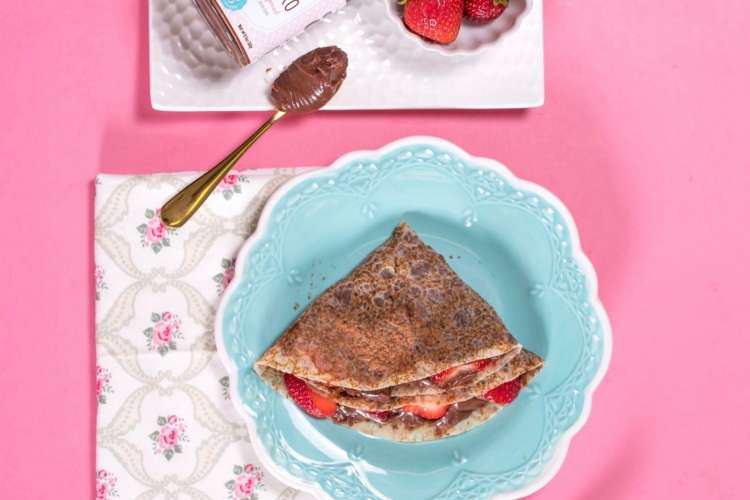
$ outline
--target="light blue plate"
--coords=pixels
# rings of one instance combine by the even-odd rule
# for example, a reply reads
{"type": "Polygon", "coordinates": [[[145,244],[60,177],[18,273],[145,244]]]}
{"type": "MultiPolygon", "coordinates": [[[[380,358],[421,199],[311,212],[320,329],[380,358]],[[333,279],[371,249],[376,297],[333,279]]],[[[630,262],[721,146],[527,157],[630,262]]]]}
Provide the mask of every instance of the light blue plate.
{"type": "Polygon", "coordinates": [[[529,494],[550,480],[561,464],[570,440],[588,417],[592,391],[604,375],[611,351],[611,337],[606,315],[598,299],[595,273],[581,250],[574,222],[559,200],[542,188],[515,178],[506,168],[491,160],[473,158],[456,147],[438,139],[421,137],[403,140],[374,152],[358,152],[343,157],[333,167],[296,178],[277,192],[265,208],[257,230],[238,254],[236,278],[223,298],[216,321],[217,345],[231,376],[232,399],[247,421],[253,445],[263,463],[285,483],[328,497],[347,499],[384,497],[400,499],[514,497],[529,494]],[[400,220],[406,220],[426,242],[444,255],[459,275],[497,309],[518,341],[546,359],[543,371],[512,405],[486,423],[465,434],[429,443],[403,444],[372,438],[326,420],[312,419],[261,381],[250,367],[316,296],[355,267],[369,252],[386,239],[400,220]]]}

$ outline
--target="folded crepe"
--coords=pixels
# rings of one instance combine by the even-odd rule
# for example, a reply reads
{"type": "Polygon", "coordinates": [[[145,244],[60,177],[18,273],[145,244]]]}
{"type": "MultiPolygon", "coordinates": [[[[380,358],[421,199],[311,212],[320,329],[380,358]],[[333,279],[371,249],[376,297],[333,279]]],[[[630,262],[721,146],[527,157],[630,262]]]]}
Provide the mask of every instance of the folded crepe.
{"type": "Polygon", "coordinates": [[[465,432],[490,418],[503,406],[511,401],[542,367],[543,359],[521,346],[508,330],[494,309],[453,271],[442,256],[422,241],[406,223],[400,223],[390,237],[349,274],[318,297],[256,363],[255,369],[263,379],[315,417],[326,417],[366,433],[401,441],[425,441],[465,432]]]}

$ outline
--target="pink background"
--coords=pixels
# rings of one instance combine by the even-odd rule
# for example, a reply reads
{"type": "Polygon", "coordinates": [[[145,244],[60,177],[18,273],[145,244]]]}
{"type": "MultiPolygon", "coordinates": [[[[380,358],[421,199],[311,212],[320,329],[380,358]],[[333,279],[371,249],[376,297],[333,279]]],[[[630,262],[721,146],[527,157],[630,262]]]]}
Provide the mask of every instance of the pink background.
{"type": "MultiPolygon", "coordinates": [[[[352,149],[375,148],[405,135],[432,134],[451,140],[471,153],[500,159],[521,176],[550,188],[568,205],[578,224],[585,249],[599,272],[601,295],[614,329],[614,353],[608,374],[596,394],[590,421],[575,439],[559,475],[534,499],[748,498],[747,461],[750,430],[748,287],[750,280],[750,155],[748,151],[750,72],[750,2],[727,0],[713,4],[681,1],[578,2],[549,0],[545,3],[546,105],[530,111],[327,113],[279,124],[243,161],[243,166],[324,165],[352,149]]],[[[98,172],[148,172],[200,169],[211,165],[265,118],[264,114],[174,114],[151,111],[148,98],[146,0],[105,3],[42,1],[0,3],[1,108],[0,245],[0,337],[0,498],[84,499],[92,497],[95,431],[92,260],[92,180],[98,172]]]]}

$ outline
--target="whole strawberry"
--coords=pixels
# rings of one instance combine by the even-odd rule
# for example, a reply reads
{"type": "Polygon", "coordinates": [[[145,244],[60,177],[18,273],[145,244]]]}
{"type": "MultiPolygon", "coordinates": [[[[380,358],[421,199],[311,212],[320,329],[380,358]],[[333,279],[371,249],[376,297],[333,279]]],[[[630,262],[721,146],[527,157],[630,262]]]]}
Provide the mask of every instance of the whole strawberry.
{"type": "Polygon", "coordinates": [[[448,44],[454,41],[458,35],[464,8],[464,0],[406,0],[404,7],[404,22],[409,29],[427,39],[442,44],[448,44]]]}
{"type": "Polygon", "coordinates": [[[486,23],[499,17],[507,7],[509,0],[465,0],[464,15],[468,21],[475,23],[486,23]]]}

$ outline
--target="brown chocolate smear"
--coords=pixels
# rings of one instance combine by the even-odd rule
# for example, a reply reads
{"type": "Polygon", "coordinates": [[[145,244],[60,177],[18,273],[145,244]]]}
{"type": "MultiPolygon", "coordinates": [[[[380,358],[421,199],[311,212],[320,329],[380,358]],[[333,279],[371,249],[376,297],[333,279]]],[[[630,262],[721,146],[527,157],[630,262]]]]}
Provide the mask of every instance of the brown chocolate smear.
{"type": "Polygon", "coordinates": [[[372,421],[381,424],[390,419],[394,415],[390,412],[369,412],[340,405],[338,405],[335,413],[330,418],[335,422],[341,424],[352,425],[357,422],[364,421],[372,421]]]}
{"type": "Polygon", "coordinates": [[[443,433],[461,421],[469,417],[474,410],[484,407],[489,402],[476,398],[467,400],[450,405],[445,415],[437,420],[429,420],[412,413],[401,410],[394,412],[371,412],[338,405],[335,414],[330,417],[335,423],[350,425],[364,421],[371,421],[381,424],[389,423],[394,426],[401,424],[409,431],[425,425],[435,426],[439,433],[443,433]]]}
{"type": "Polygon", "coordinates": [[[380,402],[387,402],[391,400],[390,396],[386,393],[382,391],[360,391],[352,389],[346,388],[342,388],[342,392],[349,396],[357,398],[362,398],[368,400],[380,402]]]}
{"type": "Polygon", "coordinates": [[[481,408],[487,404],[489,404],[485,401],[477,398],[473,398],[468,400],[450,405],[448,410],[445,415],[436,421],[435,425],[439,432],[444,432],[448,429],[454,426],[459,422],[469,417],[474,410],[481,408]]]}
{"type": "Polygon", "coordinates": [[[328,46],[315,49],[301,56],[276,78],[271,89],[271,100],[277,109],[288,112],[303,113],[315,111],[325,105],[336,93],[346,77],[348,58],[346,52],[335,46],[328,46]]]}
{"type": "Polygon", "coordinates": [[[479,372],[472,371],[460,373],[451,378],[448,382],[440,386],[446,389],[469,383],[474,380],[478,377],[479,372]]]}

